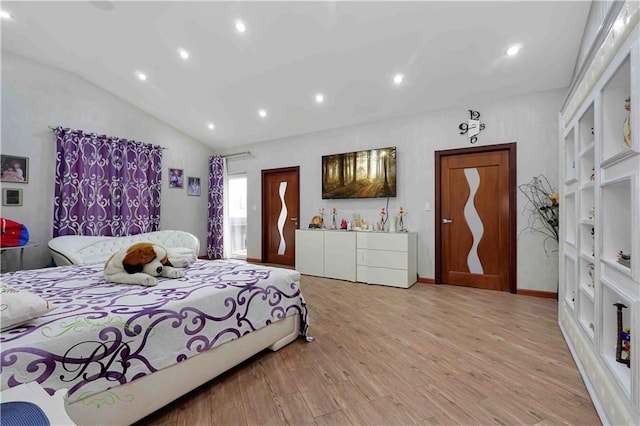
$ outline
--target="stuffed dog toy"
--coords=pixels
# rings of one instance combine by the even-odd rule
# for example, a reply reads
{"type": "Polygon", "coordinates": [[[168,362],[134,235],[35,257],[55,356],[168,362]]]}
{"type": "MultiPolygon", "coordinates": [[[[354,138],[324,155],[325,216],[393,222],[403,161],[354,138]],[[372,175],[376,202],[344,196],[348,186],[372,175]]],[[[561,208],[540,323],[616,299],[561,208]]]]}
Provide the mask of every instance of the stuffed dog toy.
{"type": "Polygon", "coordinates": [[[170,258],[166,249],[162,246],[145,242],[134,244],[115,253],[109,258],[105,265],[104,272],[104,276],[107,282],[153,286],[157,285],[158,281],[156,277],[160,276],[170,278],[180,278],[184,276],[185,272],[178,269],[189,266],[191,262],[188,256],[179,256],[170,258]]]}

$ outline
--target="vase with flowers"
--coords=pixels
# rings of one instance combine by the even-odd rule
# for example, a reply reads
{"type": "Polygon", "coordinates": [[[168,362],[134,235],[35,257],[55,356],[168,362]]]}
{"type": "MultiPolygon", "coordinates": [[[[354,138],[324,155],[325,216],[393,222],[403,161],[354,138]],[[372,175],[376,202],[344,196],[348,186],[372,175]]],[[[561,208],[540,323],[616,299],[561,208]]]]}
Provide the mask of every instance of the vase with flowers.
{"type": "Polygon", "coordinates": [[[542,246],[547,254],[546,242],[549,240],[559,241],[559,195],[553,188],[548,179],[544,175],[540,175],[533,178],[530,182],[518,186],[519,190],[523,193],[527,200],[524,211],[528,216],[527,226],[525,229],[531,232],[542,234],[545,238],[542,246]]]}

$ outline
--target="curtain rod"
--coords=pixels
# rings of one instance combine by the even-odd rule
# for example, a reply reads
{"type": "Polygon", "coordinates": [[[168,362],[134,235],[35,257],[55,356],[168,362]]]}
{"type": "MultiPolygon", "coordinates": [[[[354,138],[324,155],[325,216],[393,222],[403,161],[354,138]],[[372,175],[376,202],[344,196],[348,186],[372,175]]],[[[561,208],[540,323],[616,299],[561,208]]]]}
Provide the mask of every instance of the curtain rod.
{"type": "Polygon", "coordinates": [[[243,151],[245,152],[232,153],[234,154],[221,155],[221,157],[226,158],[231,158],[243,156],[250,156],[252,152],[248,151],[243,151]]]}
{"type": "MultiPolygon", "coordinates": [[[[63,128],[63,129],[72,131],[73,132],[77,132],[80,130],[68,128],[64,128],[61,126],[55,126],[57,127],[52,126],[48,126],[49,130],[55,131],[59,128],[63,128]]],[[[87,132],[83,130],[82,131],[82,132],[87,134],[94,135],[98,135],[98,133],[92,132],[87,132]]],[[[163,150],[168,150],[169,148],[164,147],[157,145],[155,146],[157,146],[163,150]]],[[[130,140],[130,139],[118,137],[113,137],[113,138],[130,140]]],[[[134,142],[144,143],[147,144],[145,142],[135,141],[134,139],[134,142]]],[[[152,145],[154,144],[150,144],[148,145],[152,145]]],[[[110,137],[112,136],[107,136],[110,137]]]]}

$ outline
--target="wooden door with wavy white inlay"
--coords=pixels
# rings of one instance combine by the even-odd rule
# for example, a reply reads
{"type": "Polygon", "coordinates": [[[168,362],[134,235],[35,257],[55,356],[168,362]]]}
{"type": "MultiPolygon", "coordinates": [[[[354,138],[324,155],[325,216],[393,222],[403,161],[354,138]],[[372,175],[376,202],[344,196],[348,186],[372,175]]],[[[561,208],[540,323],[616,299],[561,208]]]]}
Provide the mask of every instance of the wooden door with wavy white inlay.
{"type": "Polygon", "coordinates": [[[262,262],[294,266],[295,262],[295,231],[298,227],[299,219],[299,166],[286,168],[266,170],[262,170],[262,262]]]}
{"type": "Polygon", "coordinates": [[[439,201],[437,206],[439,233],[439,252],[440,270],[439,283],[505,291],[515,291],[515,247],[512,246],[515,230],[511,223],[513,214],[512,194],[515,190],[515,182],[511,181],[510,159],[509,149],[483,150],[477,149],[467,150],[456,150],[447,155],[441,155],[439,159],[439,201]]]}

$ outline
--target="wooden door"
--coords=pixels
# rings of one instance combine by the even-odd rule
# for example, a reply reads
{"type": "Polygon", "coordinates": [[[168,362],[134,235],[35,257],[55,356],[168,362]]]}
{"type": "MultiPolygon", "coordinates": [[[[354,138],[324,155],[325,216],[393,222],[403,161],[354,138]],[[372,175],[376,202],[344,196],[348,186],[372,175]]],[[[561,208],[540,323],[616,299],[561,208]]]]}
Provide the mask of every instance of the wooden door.
{"type": "Polygon", "coordinates": [[[516,251],[515,192],[516,188],[515,153],[515,143],[457,150],[436,152],[436,196],[438,205],[436,209],[436,282],[448,284],[515,292],[516,251]]]}
{"type": "Polygon", "coordinates": [[[298,227],[299,209],[299,167],[262,170],[262,262],[293,266],[295,265],[295,231],[298,227]]]}

